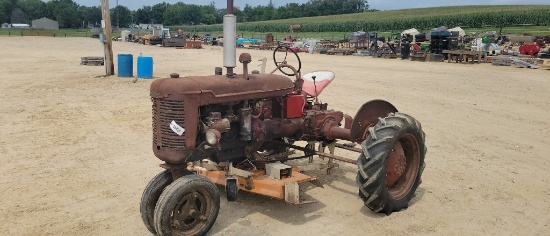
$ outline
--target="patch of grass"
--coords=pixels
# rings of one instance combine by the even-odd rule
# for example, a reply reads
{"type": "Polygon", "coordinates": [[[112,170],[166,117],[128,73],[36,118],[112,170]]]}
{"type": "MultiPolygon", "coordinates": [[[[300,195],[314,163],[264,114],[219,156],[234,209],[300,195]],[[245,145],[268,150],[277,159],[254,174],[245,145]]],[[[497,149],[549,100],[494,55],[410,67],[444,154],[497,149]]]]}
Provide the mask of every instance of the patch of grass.
{"type": "MultiPolygon", "coordinates": [[[[91,29],[63,29],[55,30],[33,29],[20,29],[12,28],[10,29],[0,29],[0,36],[9,36],[13,37],[22,36],[38,36],[59,37],[91,37],[92,33],[91,29]]],[[[114,30],[112,34],[113,37],[120,37],[122,31],[118,30],[114,30]]],[[[143,35],[147,34],[147,31],[141,31],[138,35],[143,35]]]]}
{"type": "Polygon", "coordinates": [[[60,37],[91,37],[92,33],[90,29],[66,29],[54,30],[32,29],[20,29],[13,28],[9,29],[0,29],[0,35],[5,36],[39,36],[60,37]]]}

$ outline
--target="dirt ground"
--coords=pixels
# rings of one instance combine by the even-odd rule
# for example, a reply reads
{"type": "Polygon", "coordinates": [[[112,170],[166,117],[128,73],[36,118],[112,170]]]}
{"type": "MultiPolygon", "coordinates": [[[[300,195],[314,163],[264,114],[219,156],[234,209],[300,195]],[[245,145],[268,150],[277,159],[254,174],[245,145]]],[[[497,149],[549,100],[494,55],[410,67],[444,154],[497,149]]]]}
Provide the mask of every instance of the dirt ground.
{"type": "MultiPolygon", "coordinates": [[[[329,107],[353,115],[364,102],[373,99],[389,100],[402,112],[412,115],[420,121],[426,134],[428,150],[422,184],[408,209],[388,216],[373,213],[360,201],[354,181],[357,167],[342,163],[331,176],[321,175],[324,189],[306,183],[302,187],[303,199],[318,202],[299,206],[289,205],[277,200],[243,193],[237,202],[222,200],[220,214],[209,235],[442,235],[549,235],[550,222],[550,71],[467,64],[429,63],[356,57],[300,54],[303,61],[302,71],[329,70],[336,72],[336,80],[321,94],[321,101],[329,103],[329,107]]],[[[134,84],[131,78],[97,77],[104,73],[104,67],[80,66],[80,57],[103,55],[103,47],[95,38],[0,37],[0,175],[0,235],[150,235],[140,219],[139,204],[142,191],[150,179],[162,170],[151,149],[151,106],[148,89],[153,80],[139,80],[134,84]]],[[[181,50],[114,41],[115,60],[118,53],[140,54],[154,56],[154,77],[166,77],[174,71],[184,76],[213,74],[214,67],[222,65],[222,50],[218,47],[195,50],[181,50]]],[[[238,49],[253,56],[252,69],[259,69],[257,59],[269,57],[268,69],[273,69],[270,51],[238,49]]],[[[341,155],[356,159],[356,153],[336,152],[341,155]]]]}

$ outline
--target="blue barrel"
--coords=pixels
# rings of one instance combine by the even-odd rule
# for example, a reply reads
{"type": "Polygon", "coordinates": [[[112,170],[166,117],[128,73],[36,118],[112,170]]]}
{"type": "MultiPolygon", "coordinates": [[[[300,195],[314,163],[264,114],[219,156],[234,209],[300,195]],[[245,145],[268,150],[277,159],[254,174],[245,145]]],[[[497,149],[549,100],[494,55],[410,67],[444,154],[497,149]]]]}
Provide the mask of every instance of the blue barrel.
{"type": "Polygon", "coordinates": [[[138,78],[142,78],[147,79],[153,78],[153,58],[149,56],[139,56],[137,60],[137,72],[138,78]]]}
{"type": "Polygon", "coordinates": [[[118,76],[121,77],[133,77],[133,55],[131,54],[118,54],[118,76]]]}

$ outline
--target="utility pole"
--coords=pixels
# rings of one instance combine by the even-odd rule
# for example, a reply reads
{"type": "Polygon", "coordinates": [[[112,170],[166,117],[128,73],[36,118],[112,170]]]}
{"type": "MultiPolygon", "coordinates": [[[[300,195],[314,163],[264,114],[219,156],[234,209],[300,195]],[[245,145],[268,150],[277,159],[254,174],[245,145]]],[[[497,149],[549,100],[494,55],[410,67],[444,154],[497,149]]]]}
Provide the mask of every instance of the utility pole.
{"type": "Polygon", "coordinates": [[[102,17],[104,24],[102,24],[105,37],[104,47],[105,57],[106,76],[114,75],[113,51],[112,48],[112,32],[110,16],[109,4],[109,0],[101,0],[102,17]]]}
{"type": "Polygon", "coordinates": [[[119,6],[118,8],[119,4],[119,2],[120,1],[116,0],[116,13],[117,27],[117,31],[120,27],[119,22],[119,6]]]}

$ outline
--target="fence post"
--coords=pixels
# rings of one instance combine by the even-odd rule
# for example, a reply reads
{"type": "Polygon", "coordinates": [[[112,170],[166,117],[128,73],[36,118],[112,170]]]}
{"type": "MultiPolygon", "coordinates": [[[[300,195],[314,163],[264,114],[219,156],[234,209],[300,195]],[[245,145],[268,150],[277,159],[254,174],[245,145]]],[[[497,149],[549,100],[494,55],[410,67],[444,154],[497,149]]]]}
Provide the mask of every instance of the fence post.
{"type": "Polygon", "coordinates": [[[67,37],[67,33],[65,33],[65,37],[67,37]]]}

